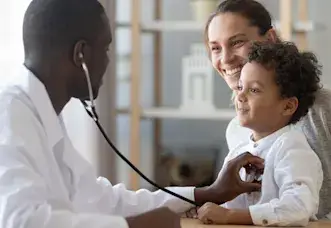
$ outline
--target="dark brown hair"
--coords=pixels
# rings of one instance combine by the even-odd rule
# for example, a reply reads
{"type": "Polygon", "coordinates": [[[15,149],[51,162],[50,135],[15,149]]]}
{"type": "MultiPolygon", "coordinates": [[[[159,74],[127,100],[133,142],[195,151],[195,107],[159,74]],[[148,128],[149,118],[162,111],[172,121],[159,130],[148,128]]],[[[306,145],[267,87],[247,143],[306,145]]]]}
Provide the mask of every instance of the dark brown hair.
{"type": "Polygon", "coordinates": [[[272,28],[272,21],[270,13],[266,9],[262,4],[256,1],[252,0],[225,0],[220,3],[217,7],[215,11],[209,17],[206,23],[204,33],[204,38],[206,46],[207,46],[209,40],[208,33],[209,26],[214,17],[222,13],[236,13],[244,17],[249,21],[250,25],[258,27],[260,35],[265,35],[268,30],[272,28]]]}
{"type": "Polygon", "coordinates": [[[262,65],[267,69],[275,70],[275,82],[279,88],[280,94],[283,98],[287,98],[296,97],[298,100],[298,106],[289,123],[290,124],[294,124],[307,114],[308,110],[314,103],[316,91],[321,88],[320,83],[321,68],[315,55],[311,52],[300,52],[295,44],[291,42],[278,42],[274,43],[268,42],[253,42],[251,49],[248,55],[248,62],[255,62],[262,65]]]}

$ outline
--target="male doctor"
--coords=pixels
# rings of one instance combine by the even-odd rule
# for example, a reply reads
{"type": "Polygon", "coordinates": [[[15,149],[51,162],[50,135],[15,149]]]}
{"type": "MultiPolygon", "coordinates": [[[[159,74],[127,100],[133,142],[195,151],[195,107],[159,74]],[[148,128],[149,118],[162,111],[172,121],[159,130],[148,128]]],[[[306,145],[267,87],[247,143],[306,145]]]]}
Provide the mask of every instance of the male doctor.
{"type": "MultiPolygon", "coordinates": [[[[67,135],[60,115],[61,111],[71,98],[88,99],[88,90],[86,77],[82,65],[86,65],[89,70],[94,99],[96,98],[109,60],[107,52],[112,39],[109,23],[103,7],[95,0],[33,0],[29,6],[24,17],[23,34],[25,60],[20,73],[0,92],[0,228],[111,228],[124,228],[156,227],[161,228],[180,227],[180,220],[178,214],[187,210],[194,206],[161,191],[151,192],[145,190],[129,191],[121,184],[113,186],[104,178],[97,178],[90,164],[85,161],[74,148],[67,135]]],[[[239,179],[238,170],[248,164],[262,165],[262,160],[247,153],[231,161],[225,170],[212,185],[204,188],[184,187],[169,188],[177,193],[201,204],[208,202],[221,203],[232,199],[241,193],[255,191],[261,187],[257,184],[244,183],[239,179]]]]}

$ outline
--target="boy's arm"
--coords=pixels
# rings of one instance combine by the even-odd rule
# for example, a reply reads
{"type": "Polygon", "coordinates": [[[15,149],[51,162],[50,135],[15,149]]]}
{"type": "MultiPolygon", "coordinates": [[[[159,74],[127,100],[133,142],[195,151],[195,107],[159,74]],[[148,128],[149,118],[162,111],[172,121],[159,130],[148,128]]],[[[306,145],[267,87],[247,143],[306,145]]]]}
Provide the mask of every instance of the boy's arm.
{"type": "Polygon", "coordinates": [[[221,224],[219,225],[226,224],[247,225],[252,225],[253,223],[250,213],[248,209],[228,209],[224,207],[211,203],[207,203],[200,208],[199,208],[198,212],[198,216],[199,220],[206,224],[221,224]]]}
{"type": "Polygon", "coordinates": [[[250,211],[247,209],[241,209],[243,210],[237,209],[229,209],[229,210],[227,218],[227,224],[231,224],[231,225],[235,224],[240,225],[253,225],[253,221],[251,215],[250,216],[250,211]]]}
{"type": "Polygon", "coordinates": [[[273,149],[272,153],[276,153],[274,160],[274,179],[279,189],[278,196],[266,203],[253,205],[249,207],[250,213],[254,224],[262,226],[304,226],[308,224],[310,218],[314,216],[317,212],[319,203],[319,192],[322,184],[323,174],[320,161],[316,154],[310,149],[303,134],[299,133],[293,133],[283,138],[273,149]]]}

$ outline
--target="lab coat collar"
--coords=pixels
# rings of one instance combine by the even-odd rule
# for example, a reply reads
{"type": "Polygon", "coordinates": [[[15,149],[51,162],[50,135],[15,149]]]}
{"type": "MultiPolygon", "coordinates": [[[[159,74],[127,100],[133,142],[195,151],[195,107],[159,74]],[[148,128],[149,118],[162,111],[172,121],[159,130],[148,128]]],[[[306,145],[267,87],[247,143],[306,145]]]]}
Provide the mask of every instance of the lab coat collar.
{"type": "Polygon", "coordinates": [[[59,117],[58,117],[54,108],[52,104],[46,89],[42,82],[28,69],[23,65],[18,76],[18,80],[15,80],[15,84],[21,88],[27,95],[31,100],[41,120],[42,124],[45,129],[48,138],[49,144],[53,147],[64,137],[63,130],[61,126],[59,117]]]}

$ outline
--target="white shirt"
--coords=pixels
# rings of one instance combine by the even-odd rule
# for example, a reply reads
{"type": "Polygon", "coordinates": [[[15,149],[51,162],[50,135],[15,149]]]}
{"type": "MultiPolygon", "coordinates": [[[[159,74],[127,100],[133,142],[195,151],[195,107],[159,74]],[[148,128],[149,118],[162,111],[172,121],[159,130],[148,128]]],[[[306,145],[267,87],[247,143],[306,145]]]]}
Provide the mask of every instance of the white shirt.
{"type": "MultiPolygon", "coordinates": [[[[61,119],[57,116],[46,91],[42,83],[29,71],[24,66],[21,73],[9,84],[0,93],[0,228],[57,228],[61,227],[70,228],[109,228],[113,227],[120,228],[128,227],[125,217],[142,213],[160,206],[166,206],[179,213],[187,210],[193,206],[161,191],[151,192],[142,189],[136,192],[126,190],[122,184],[112,186],[106,178],[97,178],[91,165],[81,157],[70,142],[61,119]]],[[[194,188],[188,187],[170,189],[194,201],[194,188]]]]}
{"type": "MultiPolygon", "coordinates": [[[[253,141],[248,137],[240,142],[233,150],[231,150],[225,160],[225,164],[231,159],[245,152],[249,152],[265,159],[265,166],[262,178],[262,187],[261,192],[247,193],[241,195],[223,205],[228,208],[249,209],[254,224],[266,226],[304,226],[308,224],[310,218],[315,219],[319,204],[319,193],[323,179],[323,174],[320,160],[315,153],[310,147],[303,133],[294,129],[290,126],[287,126],[256,142],[253,141]]],[[[244,168],[240,170],[240,176],[244,181],[248,177],[244,168]]],[[[247,136],[251,136],[250,132],[247,136]]]]}
{"type": "MultiPolygon", "coordinates": [[[[326,218],[331,219],[331,114],[331,89],[324,86],[316,92],[316,98],[313,105],[309,110],[306,116],[305,116],[293,126],[297,129],[303,132],[306,137],[309,144],[316,154],[320,159],[322,164],[323,174],[324,175],[322,187],[320,193],[320,197],[319,210],[317,216],[318,219],[322,219],[326,218]]],[[[245,141],[250,134],[250,130],[248,128],[242,127],[239,123],[238,117],[234,117],[230,122],[226,131],[226,138],[230,151],[241,142],[245,141]]]]}

